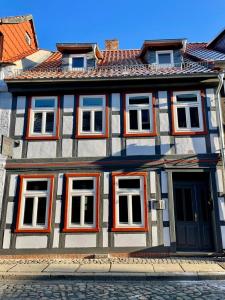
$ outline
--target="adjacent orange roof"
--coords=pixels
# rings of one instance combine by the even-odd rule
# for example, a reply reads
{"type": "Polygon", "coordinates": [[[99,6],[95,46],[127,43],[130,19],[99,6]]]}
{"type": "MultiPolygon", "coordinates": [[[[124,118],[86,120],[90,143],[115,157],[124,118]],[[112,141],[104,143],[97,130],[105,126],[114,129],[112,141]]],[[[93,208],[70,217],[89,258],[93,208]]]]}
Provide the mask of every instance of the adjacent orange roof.
{"type": "Polygon", "coordinates": [[[0,34],[3,38],[3,42],[1,43],[2,49],[0,49],[0,55],[1,53],[0,62],[13,62],[17,60],[21,59],[37,51],[38,50],[38,46],[34,28],[33,19],[31,15],[27,16],[13,17],[4,18],[0,19],[0,34]],[[30,45],[28,39],[30,36],[30,45]]]}

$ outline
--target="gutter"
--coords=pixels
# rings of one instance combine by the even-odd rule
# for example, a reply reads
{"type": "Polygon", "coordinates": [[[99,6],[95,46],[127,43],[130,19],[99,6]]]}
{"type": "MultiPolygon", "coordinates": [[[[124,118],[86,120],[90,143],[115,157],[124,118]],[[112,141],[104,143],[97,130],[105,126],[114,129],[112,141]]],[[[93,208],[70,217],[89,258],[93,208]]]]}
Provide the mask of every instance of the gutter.
{"type": "Polygon", "coordinates": [[[223,170],[224,178],[225,176],[225,145],[224,138],[223,121],[221,103],[221,95],[220,97],[221,90],[224,84],[224,73],[220,73],[218,76],[219,81],[218,86],[216,92],[216,110],[217,118],[219,125],[219,131],[220,145],[220,149],[222,158],[223,170]]]}

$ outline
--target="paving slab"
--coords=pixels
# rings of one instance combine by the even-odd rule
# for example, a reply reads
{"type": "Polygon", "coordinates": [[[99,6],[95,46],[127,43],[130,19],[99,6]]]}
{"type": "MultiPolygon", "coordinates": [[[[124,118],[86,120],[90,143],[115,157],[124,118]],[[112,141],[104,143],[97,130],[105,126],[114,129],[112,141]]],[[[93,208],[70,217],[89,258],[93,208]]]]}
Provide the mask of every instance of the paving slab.
{"type": "Polygon", "coordinates": [[[20,273],[29,272],[34,273],[38,272],[42,272],[48,265],[49,264],[38,264],[30,263],[28,264],[18,264],[9,270],[8,272],[22,272],[20,273]]]}
{"type": "Polygon", "coordinates": [[[136,273],[143,273],[154,272],[153,265],[151,264],[112,264],[111,267],[110,272],[124,272],[129,273],[131,272],[136,273]]]}
{"type": "Polygon", "coordinates": [[[185,272],[225,272],[225,271],[222,267],[217,264],[190,264],[180,263],[181,266],[185,272]]]}
{"type": "Polygon", "coordinates": [[[76,271],[78,269],[79,265],[80,264],[53,264],[55,263],[51,264],[45,269],[44,270],[43,272],[56,273],[54,272],[59,273],[59,272],[62,273],[72,273],[76,271]]]}
{"type": "Polygon", "coordinates": [[[182,272],[180,273],[184,272],[180,265],[176,263],[172,264],[153,264],[154,271],[157,272],[162,272],[166,273],[171,272],[182,272]]]}
{"type": "Polygon", "coordinates": [[[82,264],[84,265],[80,265],[80,266],[77,270],[78,273],[93,273],[100,272],[102,273],[109,272],[110,268],[110,264],[82,264]]]}
{"type": "Polygon", "coordinates": [[[7,272],[8,271],[16,265],[17,264],[0,264],[0,272],[7,272]]]}

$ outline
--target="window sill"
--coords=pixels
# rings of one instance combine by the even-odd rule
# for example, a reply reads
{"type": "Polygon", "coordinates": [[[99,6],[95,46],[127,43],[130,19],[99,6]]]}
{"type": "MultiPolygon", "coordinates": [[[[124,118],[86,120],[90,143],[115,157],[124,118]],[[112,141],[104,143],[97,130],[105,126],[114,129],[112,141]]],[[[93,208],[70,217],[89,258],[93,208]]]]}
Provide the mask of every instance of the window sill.
{"type": "Polygon", "coordinates": [[[76,134],[75,138],[80,139],[105,139],[109,137],[108,134],[89,134],[85,135],[81,134],[76,134]]]}
{"type": "Polygon", "coordinates": [[[51,229],[49,228],[45,229],[16,229],[15,228],[14,233],[50,233],[51,231],[51,229]]]}
{"type": "Polygon", "coordinates": [[[153,137],[157,136],[157,133],[155,132],[145,133],[141,133],[142,132],[138,133],[124,133],[123,136],[126,137],[153,137]]]}
{"type": "Polygon", "coordinates": [[[113,232],[136,232],[134,231],[139,232],[147,232],[148,230],[148,228],[146,227],[130,227],[118,228],[114,227],[110,230],[113,232]]]}
{"type": "Polygon", "coordinates": [[[174,136],[188,136],[192,135],[190,136],[201,135],[205,135],[207,134],[207,130],[202,130],[204,131],[173,131],[172,134],[174,136]]]}
{"type": "Polygon", "coordinates": [[[96,231],[96,233],[100,231],[99,228],[64,228],[62,231],[65,233],[74,233],[72,232],[76,233],[74,232],[78,233],[81,232],[79,233],[86,232],[90,232],[95,233],[96,231]]]}
{"type": "Polygon", "coordinates": [[[26,140],[59,140],[59,136],[28,136],[27,135],[26,140]]]}

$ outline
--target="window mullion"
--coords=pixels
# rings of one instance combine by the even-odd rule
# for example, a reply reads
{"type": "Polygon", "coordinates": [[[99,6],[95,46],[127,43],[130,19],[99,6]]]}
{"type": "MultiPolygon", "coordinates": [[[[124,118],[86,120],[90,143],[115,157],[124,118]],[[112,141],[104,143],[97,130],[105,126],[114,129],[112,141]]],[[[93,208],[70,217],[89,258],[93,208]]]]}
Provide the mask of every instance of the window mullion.
{"type": "Polygon", "coordinates": [[[142,120],[141,115],[142,109],[138,109],[137,112],[138,110],[138,131],[142,131],[142,120]]]}
{"type": "Polygon", "coordinates": [[[128,224],[130,227],[133,223],[132,210],[132,196],[130,193],[128,196],[128,224]]]}
{"type": "Polygon", "coordinates": [[[91,110],[91,132],[93,133],[95,131],[94,129],[94,125],[95,119],[94,121],[95,117],[95,111],[91,110]]]}
{"type": "Polygon", "coordinates": [[[85,195],[82,195],[81,198],[80,213],[80,224],[83,228],[84,224],[84,220],[85,208],[85,195]]]}
{"type": "Polygon", "coordinates": [[[41,130],[42,134],[45,134],[46,132],[46,111],[42,112],[42,129],[41,130]]]}
{"type": "Polygon", "coordinates": [[[187,129],[191,129],[190,113],[190,106],[186,106],[185,109],[186,117],[187,125],[187,129]]]}
{"type": "Polygon", "coordinates": [[[33,227],[37,226],[37,216],[38,202],[38,196],[35,196],[34,199],[34,204],[32,218],[32,225],[33,227]]]}

